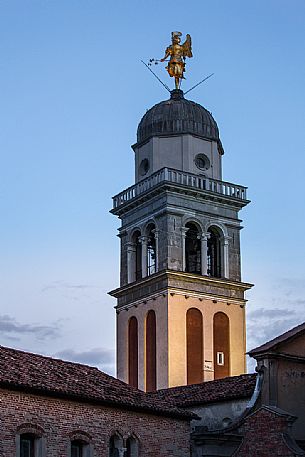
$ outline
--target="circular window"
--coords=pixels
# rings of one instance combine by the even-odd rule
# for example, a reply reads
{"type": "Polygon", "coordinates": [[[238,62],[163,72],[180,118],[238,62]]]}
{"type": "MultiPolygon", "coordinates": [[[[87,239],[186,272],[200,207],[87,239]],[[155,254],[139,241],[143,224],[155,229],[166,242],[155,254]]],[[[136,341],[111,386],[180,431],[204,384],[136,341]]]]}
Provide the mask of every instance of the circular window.
{"type": "Polygon", "coordinates": [[[139,167],[139,172],[141,176],[144,176],[148,172],[150,167],[148,159],[147,160],[146,158],[142,160],[139,167]]]}
{"type": "Polygon", "coordinates": [[[195,158],[195,165],[201,170],[206,170],[210,168],[210,161],[208,157],[206,155],[202,154],[197,154],[195,158]]]}

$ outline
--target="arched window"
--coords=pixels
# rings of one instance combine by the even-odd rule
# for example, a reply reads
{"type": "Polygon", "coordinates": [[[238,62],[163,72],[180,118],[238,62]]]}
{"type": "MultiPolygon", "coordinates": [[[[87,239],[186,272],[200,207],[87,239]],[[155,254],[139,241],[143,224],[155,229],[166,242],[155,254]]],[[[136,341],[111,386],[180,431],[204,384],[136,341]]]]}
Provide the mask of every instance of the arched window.
{"type": "Polygon", "coordinates": [[[187,384],[192,384],[199,383],[203,381],[203,324],[202,313],[196,308],[191,308],[187,310],[186,319],[186,327],[187,349],[187,384]]]}
{"type": "Polygon", "coordinates": [[[88,443],[82,440],[72,440],[71,443],[71,457],[88,457],[89,447],[88,443]]]}
{"type": "Polygon", "coordinates": [[[229,319],[227,315],[223,312],[219,312],[214,315],[213,322],[213,329],[214,351],[214,379],[217,379],[229,376],[230,374],[230,342],[229,323],[229,319]]]}
{"type": "Polygon", "coordinates": [[[121,457],[122,454],[121,453],[124,447],[123,444],[123,440],[121,436],[117,433],[116,433],[112,435],[109,442],[109,457],[121,457]]]}
{"type": "Polygon", "coordinates": [[[35,434],[31,433],[25,433],[20,435],[20,457],[34,457],[38,456],[37,451],[37,437],[35,434]]]}
{"type": "Polygon", "coordinates": [[[138,388],[138,323],[136,318],[134,316],[130,318],[128,326],[128,381],[131,386],[138,388]]]}
{"type": "Polygon", "coordinates": [[[157,386],[156,385],[156,316],[154,311],[150,310],[147,314],[146,321],[146,391],[155,391],[157,386]]]}
{"type": "Polygon", "coordinates": [[[135,437],[131,436],[126,441],[126,450],[125,457],[138,457],[138,441],[135,437]]]}
{"type": "Polygon", "coordinates": [[[210,227],[208,231],[209,237],[207,243],[207,275],[214,277],[222,277],[222,264],[221,241],[221,235],[218,229],[214,227],[210,227]]]}
{"type": "Polygon", "coordinates": [[[186,226],[187,229],[185,241],[185,271],[191,273],[196,273],[201,274],[201,239],[199,231],[197,227],[194,223],[187,223],[186,226]]]}
{"type": "Polygon", "coordinates": [[[142,245],[140,240],[141,234],[138,230],[133,233],[132,240],[132,241],[134,248],[134,256],[133,261],[134,279],[138,280],[142,278],[142,245]]]}
{"type": "Polygon", "coordinates": [[[156,244],[155,229],[155,225],[151,223],[148,227],[147,232],[147,274],[148,276],[154,274],[156,271],[156,244]]]}

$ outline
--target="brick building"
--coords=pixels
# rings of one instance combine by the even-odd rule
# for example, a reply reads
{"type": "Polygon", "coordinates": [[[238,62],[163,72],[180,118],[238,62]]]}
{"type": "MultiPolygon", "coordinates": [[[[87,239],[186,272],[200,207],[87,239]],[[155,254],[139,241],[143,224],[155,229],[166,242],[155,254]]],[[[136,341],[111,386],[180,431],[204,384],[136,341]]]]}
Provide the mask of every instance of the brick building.
{"type": "Polygon", "coordinates": [[[93,367],[63,361],[2,347],[0,349],[0,457],[89,457],[102,456],[121,457],[125,456],[136,457],[140,455],[155,457],[171,456],[182,457],[189,456],[190,450],[189,438],[190,434],[190,421],[194,414],[157,399],[152,401],[142,392],[133,388],[93,367]]]}

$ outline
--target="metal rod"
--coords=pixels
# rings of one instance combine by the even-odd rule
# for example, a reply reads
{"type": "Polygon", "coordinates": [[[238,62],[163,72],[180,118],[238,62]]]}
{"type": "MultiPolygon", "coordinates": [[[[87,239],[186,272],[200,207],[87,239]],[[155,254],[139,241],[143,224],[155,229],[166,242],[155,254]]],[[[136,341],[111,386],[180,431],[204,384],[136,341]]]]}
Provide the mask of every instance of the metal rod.
{"type": "Polygon", "coordinates": [[[166,89],[167,90],[169,91],[167,92],[171,92],[170,88],[164,83],[163,82],[152,70],[142,59],[141,61],[146,67],[155,77],[166,89]]]}
{"type": "Polygon", "coordinates": [[[215,74],[213,73],[211,74],[210,75],[206,77],[191,88],[183,94],[185,95],[195,88],[208,79],[215,74]]]}

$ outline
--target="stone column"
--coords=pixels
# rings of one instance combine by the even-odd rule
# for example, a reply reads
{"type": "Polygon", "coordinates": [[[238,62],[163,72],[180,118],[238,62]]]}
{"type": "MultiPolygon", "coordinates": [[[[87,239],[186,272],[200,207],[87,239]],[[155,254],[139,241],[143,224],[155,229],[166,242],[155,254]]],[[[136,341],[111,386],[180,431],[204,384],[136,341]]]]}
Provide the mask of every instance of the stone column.
{"type": "Polygon", "coordinates": [[[224,261],[223,274],[225,278],[229,278],[229,237],[225,236],[223,242],[223,253],[224,261]]]}
{"type": "Polygon", "coordinates": [[[183,227],[181,228],[182,238],[182,271],[185,271],[186,267],[186,261],[185,248],[185,244],[186,234],[188,230],[188,228],[187,227],[183,227]]]}
{"type": "Polygon", "coordinates": [[[136,248],[134,243],[128,241],[127,246],[127,279],[128,283],[135,281],[135,254],[136,248]]]}
{"type": "Polygon", "coordinates": [[[142,236],[138,239],[141,243],[142,247],[141,252],[142,250],[142,256],[141,260],[142,266],[142,278],[145,278],[147,275],[147,240],[148,242],[147,236],[142,236]]]}
{"type": "Polygon", "coordinates": [[[201,274],[203,275],[207,275],[207,250],[208,246],[207,245],[210,234],[208,233],[201,235],[201,274]]]}

